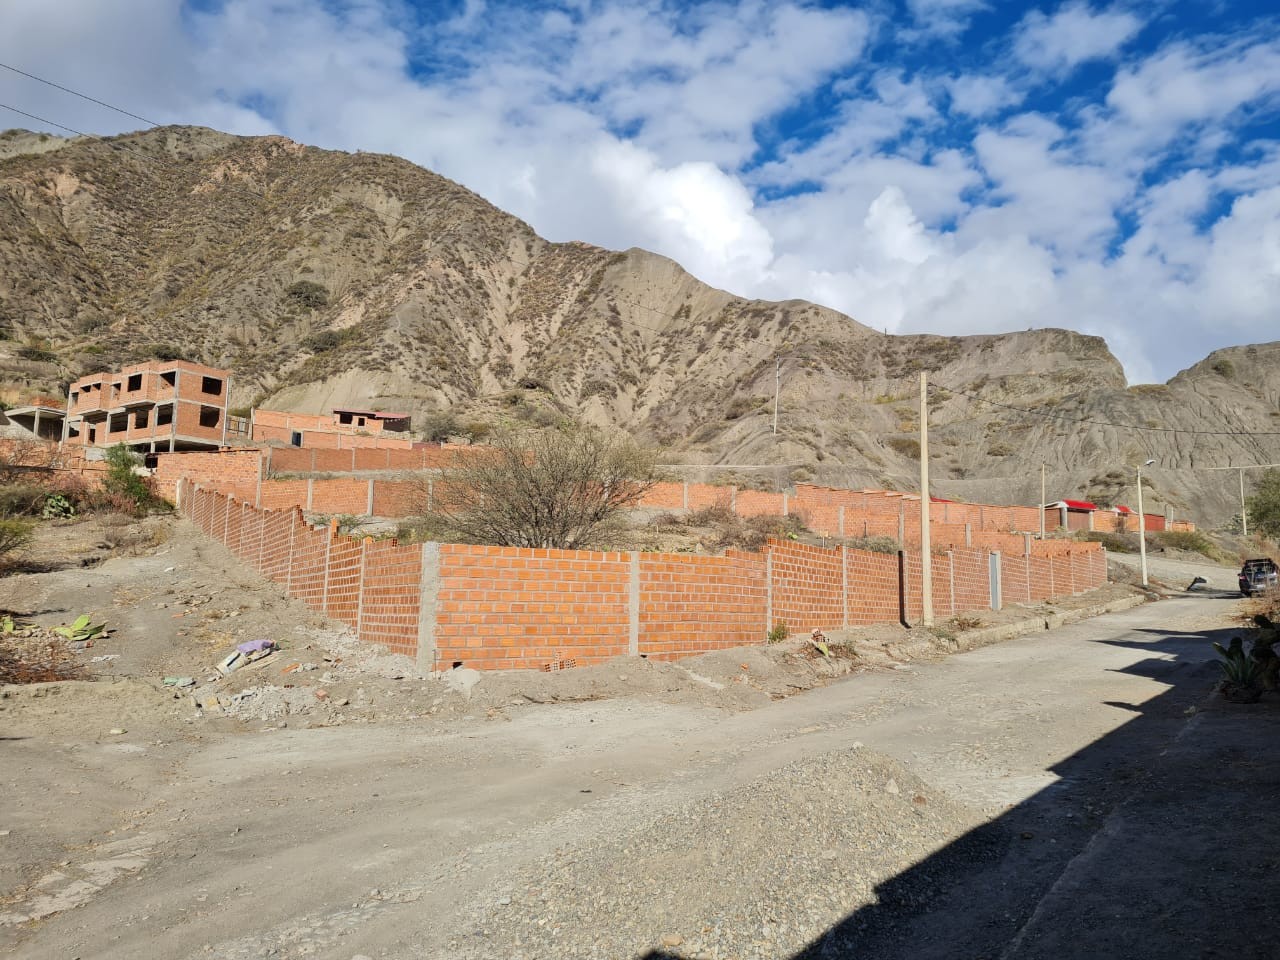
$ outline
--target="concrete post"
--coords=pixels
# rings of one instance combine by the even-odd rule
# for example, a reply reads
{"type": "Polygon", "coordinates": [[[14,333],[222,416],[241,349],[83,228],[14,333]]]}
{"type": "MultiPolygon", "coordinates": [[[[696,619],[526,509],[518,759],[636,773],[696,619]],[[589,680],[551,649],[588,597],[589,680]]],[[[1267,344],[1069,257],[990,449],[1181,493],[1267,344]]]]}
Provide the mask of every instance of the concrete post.
{"type": "Polygon", "coordinates": [[[782,514],[784,517],[789,516],[789,494],[785,490],[782,494],[782,514]]]}
{"type": "Polygon", "coordinates": [[[736,515],[736,496],[737,490],[736,486],[730,486],[730,512],[736,515]]]}
{"type": "Polygon", "coordinates": [[[372,517],[374,512],[375,480],[371,477],[368,481],[367,504],[366,515],[372,517]]]}
{"type": "Polygon", "coordinates": [[[373,537],[366,536],[362,539],[361,544],[359,576],[357,583],[357,605],[355,631],[358,639],[362,638],[364,619],[366,583],[366,577],[368,566],[368,551],[373,537]]]}
{"type": "Polygon", "coordinates": [[[774,625],[773,606],[773,561],[772,550],[766,547],[765,556],[766,600],[766,633],[772,630],[774,625]]]}
{"type": "Polygon", "coordinates": [[[966,522],[965,527],[965,547],[972,547],[972,524],[966,522]]]}
{"type": "Polygon", "coordinates": [[[639,656],[640,612],[641,601],[640,592],[641,572],[639,551],[630,551],[629,611],[629,632],[628,655],[633,656],[639,656]]]}
{"type": "Polygon", "coordinates": [[[296,533],[298,526],[302,521],[300,508],[294,506],[290,512],[290,526],[288,546],[288,556],[285,581],[285,594],[292,597],[293,575],[296,533]]]}
{"type": "Polygon", "coordinates": [[[687,480],[683,482],[683,509],[687,511],[689,508],[689,484],[687,480]]]}
{"type": "Polygon", "coordinates": [[[955,584],[955,574],[954,551],[949,549],[946,553],[948,564],[949,587],[950,603],[950,613],[954,617],[957,611],[955,584]]]}
{"type": "Polygon", "coordinates": [[[841,538],[845,538],[845,506],[841,504],[838,508],[837,521],[838,519],[838,534],[841,538]]]}
{"type": "Polygon", "coordinates": [[[992,552],[989,557],[989,573],[991,585],[991,606],[994,611],[1000,611],[1003,607],[1002,581],[1001,556],[1000,552],[992,552]]]}
{"type": "Polygon", "coordinates": [[[306,491],[306,509],[309,511],[313,509],[314,479],[309,477],[306,482],[307,486],[306,491]]]}
{"type": "Polygon", "coordinates": [[[901,501],[898,518],[898,542],[905,547],[905,515],[904,506],[901,501]]]}
{"type": "MultiPolygon", "coordinates": [[[[843,629],[849,629],[849,589],[847,555],[847,546],[842,544],[840,548],[842,591],[842,613],[841,620],[843,629]]],[[[841,524],[841,531],[843,536],[843,506],[840,510],[841,524]]]]}
{"type": "Polygon", "coordinates": [[[419,672],[424,675],[435,669],[437,655],[436,622],[437,607],[440,584],[440,544],[435,542],[423,543],[419,592],[418,638],[416,659],[419,672]]]}
{"type": "Polygon", "coordinates": [[[329,521],[325,546],[324,569],[322,585],[321,611],[328,615],[328,601],[331,571],[331,561],[332,545],[337,535],[338,522],[335,517],[329,521]]]}

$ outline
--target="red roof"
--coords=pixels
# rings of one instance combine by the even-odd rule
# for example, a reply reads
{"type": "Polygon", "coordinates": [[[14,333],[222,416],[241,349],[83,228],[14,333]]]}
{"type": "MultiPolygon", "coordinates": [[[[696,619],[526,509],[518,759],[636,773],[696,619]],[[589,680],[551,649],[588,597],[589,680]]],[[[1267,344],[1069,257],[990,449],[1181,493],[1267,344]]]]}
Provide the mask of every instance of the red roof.
{"type": "Polygon", "coordinates": [[[936,503],[952,503],[957,501],[930,495],[931,502],[936,503]]]}
{"type": "Polygon", "coordinates": [[[1072,500],[1063,500],[1062,502],[1069,510],[1093,511],[1098,509],[1097,505],[1088,501],[1072,500]]]}
{"type": "Polygon", "coordinates": [[[1134,512],[1129,507],[1122,505],[1118,505],[1114,508],[1117,513],[1122,514],[1133,514],[1134,512]]]}

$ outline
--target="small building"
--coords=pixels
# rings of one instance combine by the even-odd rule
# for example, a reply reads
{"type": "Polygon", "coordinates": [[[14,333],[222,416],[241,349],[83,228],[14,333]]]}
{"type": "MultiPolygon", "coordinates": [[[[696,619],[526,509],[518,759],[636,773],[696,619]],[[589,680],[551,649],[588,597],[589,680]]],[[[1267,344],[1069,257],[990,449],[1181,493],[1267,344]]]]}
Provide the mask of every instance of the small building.
{"type": "Polygon", "coordinates": [[[374,433],[386,432],[405,433],[410,431],[411,414],[335,408],[332,412],[334,422],[337,428],[374,433]]]}
{"type": "Polygon", "coordinates": [[[148,361],[131,365],[116,373],[98,373],[81,378],[70,385],[63,435],[64,442],[73,445],[104,448],[122,443],[142,452],[216,449],[244,438],[248,423],[233,423],[228,414],[230,372],[186,361],[148,361]]]}
{"type": "Polygon", "coordinates": [[[1050,518],[1056,519],[1056,526],[1072,531],[1093,529],[1093,515],[1099,509],[1097,505],[1091,502],[1079,500],[1062,500],[1044,506],[1047,526],[1050,518]]]}
{"type": "Polygon", "coordinates": [[[57,441],[61,439],[66,411],[61,402],[50,398],[37,397],[10,407],[0,412],[0,436],[12,439],[27,440],[57,441]]]}
{"type": "Polygon", "coordinates": [[[365,447],[410,449],[414,444],[411,433],[411,414],[341,408],[332,410],[329,414],[307,414],[257,409],[252,412],[252,442],[311,448],[347,449],[365,447]]]}

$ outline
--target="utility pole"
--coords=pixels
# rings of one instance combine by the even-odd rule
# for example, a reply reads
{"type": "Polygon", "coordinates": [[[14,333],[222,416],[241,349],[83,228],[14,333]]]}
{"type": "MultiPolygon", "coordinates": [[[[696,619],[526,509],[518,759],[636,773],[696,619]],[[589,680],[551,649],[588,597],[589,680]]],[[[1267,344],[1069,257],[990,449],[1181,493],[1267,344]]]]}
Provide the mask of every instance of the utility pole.
{"type": "Polygon", "coordinates": [[[924,370],[920,372],[920,493],[921,515],[920,523],[921,565],[922,624],[929,627],[933,622],[932,573],[931,560],[931,504],[929,490],[927,374],[924,370]]]}
{"type": "Polygon", "coordinates": [[[1139,537],[1141,572],[1141,580],[1144,587],[1149,586],[1145,536],[1145,517],[1143,504],[1142,481],[1142,466],[1148,466],[1154,463],[1153,459],[1137,467],[1137,499],[1139,526],[1139,537]]]}
{"type": "Polygon", "coordinates": [[[1244,469],[1240,467],[1239,474],[1239,487],[1241,507],[1242,535],[1248,537],[1247,514],[1247,509],[1245,497],[1244,478],[1244,469]]]}
{"type": "Polygon", "coordinates": [[[773,416],[772,432],[775,437],[777,433],[780,385],[780,358],[775,358],[775,394],[773,416]]]}
{"type": "Polygon", "coordinates": [[[1044,541],[1046,534],[1046,527],[1044,514],[1046,503],[1046,466],[1042,461],[1041,470],[1041,490],[1039,514],[1040,539],[1044,541]]]}

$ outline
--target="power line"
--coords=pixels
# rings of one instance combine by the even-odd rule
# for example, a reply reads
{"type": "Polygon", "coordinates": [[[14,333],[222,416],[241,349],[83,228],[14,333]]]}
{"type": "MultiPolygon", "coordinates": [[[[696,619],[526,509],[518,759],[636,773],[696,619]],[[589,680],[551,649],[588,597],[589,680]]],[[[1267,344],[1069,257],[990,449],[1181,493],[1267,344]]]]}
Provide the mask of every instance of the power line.
{"type": "Polygon", "coordinates": [[[160,126],[157,122],[141,116],[114,105],[42,77],[27,72],[8,64],[0,62],[0,67],[12,72],[106,108],[121,114],[141,121],[151,126],[160,126]]]}
{"type": "MultiPolygon", "coordinates": [[[[942,384],[930,384],[935,390],[942,389],[970,400],[1033,417],[1085,425],[1105,426],[1142,432],[1242,438],[1253,437],[1280,436],[1280,431],[1216,431],[1140,426],[1031,410],[991,400],[942,384]]],[[[155,127],[160,123],[58,83],[0,62],[0,67],[15,73],[155,127]]],[[[161,156],[156,156],[133,150],[121,144],[36,115],[1,102],[0,107],[26,117],[70,132],[79,136],[98,140],[110,146],[151,161],[174,167],[179,166],[161,156]]],[[[689,319],[622,297],[614,296],[613,300],[653,314],[667,320],[689,319]]],[[[613,321],[661,335],[669,331],[614,315],[613,321]]],[[[534,264],[494,251],[490,256],[532,270],[534,264]]],[[[222,181],[233,189],[240,189],[257,200],[265,199],[262,195],[236,182],[222,181]]],[[[786,359],[825,359],[809,355],[781,354],[773,353],[775,361],[786,359]]],[[[869,382],[902,378],[866,378],[859,382],[869,382]]],[[[880,336],[873,328],[866,327],[873,335],[880,336]]]]}

